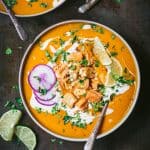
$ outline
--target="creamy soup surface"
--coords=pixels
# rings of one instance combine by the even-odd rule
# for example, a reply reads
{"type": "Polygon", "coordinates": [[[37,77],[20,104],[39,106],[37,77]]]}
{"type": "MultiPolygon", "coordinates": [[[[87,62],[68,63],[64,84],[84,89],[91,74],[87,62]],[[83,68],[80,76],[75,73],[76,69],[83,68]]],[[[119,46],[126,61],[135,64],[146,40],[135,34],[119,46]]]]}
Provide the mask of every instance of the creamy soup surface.
{"type": "Polygon", "coordinates": [[[77,138],[85,138],[89,136],[96,122],[97,117],[106,103],[109,102],[109,106],[106,113],[102,128],[100,129],[99,133],[107,132],[117,125],[126,114],[132,104],[137,87],[137,70],[133,59],[128,49],[121,39],[116,35],[103,27],[94,24],[82,23],[71,23],[59,26],[49,31],[40,38],[32,48],[27,56],[24,68],[22,81],[23,89],[23,94],[28,107],[32,114],[40,124],[49,130],[55,133],[66,137],[77,138]]]}
{"type": "MultiPolygon", "coordinates": [[[[7,5],[12,8],[12,10],[16,13],[14,14],[21,15],[32,15],[44,12],[51,9],[56,7],[65,1],[63,0],[5,0],[7,5]]],[[[4,13],[5,10],[1,3],[0,4],[0,11],[3,11],[4,13]]]]}

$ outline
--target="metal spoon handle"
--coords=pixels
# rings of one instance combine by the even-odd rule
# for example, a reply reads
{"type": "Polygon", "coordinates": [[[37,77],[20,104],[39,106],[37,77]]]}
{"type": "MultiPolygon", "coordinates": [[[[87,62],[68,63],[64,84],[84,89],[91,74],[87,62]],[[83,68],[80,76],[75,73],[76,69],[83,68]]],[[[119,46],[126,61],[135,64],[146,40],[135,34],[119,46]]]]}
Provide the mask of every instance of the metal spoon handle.
{"type": "Polygon", "coordinates": [[[81,13],[84,13],[97,3],[99,0],[91,0],[89,1],[90,0],[86,1],[86,3],[79,7],[78,11],[81,13]]]}
{"type": "Polygon", "coordinates": [[[1,0],[1,2],[5,8],[11,20],[14,25],[17,32],[21,40],[25,41],[26,39],[27,41],[27,35],[25,31],[18,21],[18,20],[15,16],[12,10],[5,4],[4,0],[1,0]]]}
{"type": "Polygon", "coordinates": [[[102,111],[99,117],[98,118],[97,123],[93,131],[87,141],[85,145],[84,146],[84,150],[92,150],[94,143],[95,140],[99,129],[101,126],[103,122],[103,119],[107,109],[108,105],[108,103],[106,103],[102,110],[102,111]]]}

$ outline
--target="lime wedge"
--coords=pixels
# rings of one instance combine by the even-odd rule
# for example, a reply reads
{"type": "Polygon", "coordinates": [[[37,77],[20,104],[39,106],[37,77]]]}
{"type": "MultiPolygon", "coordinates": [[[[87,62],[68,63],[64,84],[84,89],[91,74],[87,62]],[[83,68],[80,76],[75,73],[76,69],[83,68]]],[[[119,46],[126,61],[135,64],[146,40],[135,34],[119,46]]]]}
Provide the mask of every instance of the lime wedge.
{"type": "Polygon", "coordinates": [[[107,66],[105,65],[110,65],[112,63],[111,59],[107,53],[102,43],[98,37],[97,36],[94,40],[94,43],[93,52],[97,57],[102,64],[102,65],[107,66]]]}
{"type": "Polygon", "coordinates": [[[21,113],[22,115],[21,111],[17,110],[13,109],[15,110],[10,110],[2,115],[0,119],[0,134],[2,138],[6,141],[11,141],[14,133],[14,128],[16,124],[17,124],[21,117],[21,113]]]}
{"type": "Polygon", "coordinates": [[[106,77],[105,86],[111,86],[115,85],[116,81],[113,79],[112,74],[119,75],[117,76],[122,76],[123,72],[123,71],[122,67],[120,63],[117,59],[112,57],[111,60],[112,58],[112,62],[110,66],[108,66],[108,72],[106,77]]]}
{"type": "Polygon", "coordinates": [[[34,150],[34,149],[36,145],[36,137],[33,131],[29,128],[24,126],[18,125],[17,127],[16,125],[15,132],[16,136],[21,140],[28,149],[29,150],[34,150]]]}

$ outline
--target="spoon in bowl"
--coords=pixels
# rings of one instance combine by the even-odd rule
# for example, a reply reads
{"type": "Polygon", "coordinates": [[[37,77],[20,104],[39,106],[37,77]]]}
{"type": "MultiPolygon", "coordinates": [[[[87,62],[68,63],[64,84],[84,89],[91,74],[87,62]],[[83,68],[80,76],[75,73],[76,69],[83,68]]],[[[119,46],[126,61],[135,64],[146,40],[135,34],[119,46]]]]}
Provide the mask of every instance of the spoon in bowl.
{"type": "Polygon", "coordinates": [[[84,146],[84,150],[92,150],[92,149],[94,145],[95,140],[99,130],[102,125],[105,114],[108,107],[109,102],[105,103],[105,104],[100,115],[99,114],[97,122],[90,136],[84,146]]]}
{"type": "Polygon", "coordinates": [[[26,41],[27,39],[27,34],[23,28],[20,24],[15,16],[13,10],[12,12],[11,8],[9,8],[6,4],[4,0],[0,0],[0,1],[4,7],[10,18],[12,22],[15,27],[18,34],[21,40],[26,41]]]}

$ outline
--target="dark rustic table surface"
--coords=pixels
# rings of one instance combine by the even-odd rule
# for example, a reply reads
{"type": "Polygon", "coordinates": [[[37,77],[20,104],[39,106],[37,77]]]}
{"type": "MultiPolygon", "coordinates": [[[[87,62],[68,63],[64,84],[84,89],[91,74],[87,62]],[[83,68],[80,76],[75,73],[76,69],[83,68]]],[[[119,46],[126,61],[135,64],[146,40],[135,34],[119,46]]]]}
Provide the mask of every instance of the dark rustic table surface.
{"type": "MultiPolygon", "coordinates": [[[[47,27],[59,22],[70,19],[85,19],[99,22],[110,27],[122,35],[133,49],[138,59],[141,71],[142,82],[141,86],[140,95],[136,106],[133,112],[130,116],[128,120],[116,131],[110,135],[101,139],[97,140],[95,145],[94,150],[150,150],[150,101],[149,97],[150,73],[150,0],[125,0],[119,5],[118,5],[110,0],[103,0],[91,10],[85,14],[78,14],[77,9],[84,1],[82,0],[67,0],[61,7],[54,11],[45,15],[37,17],[29,18],[21,18],[19,19],[30,36],[28,42],[22,42],[18,37],[10,20],[7,16],[0,14],[0,115],[7,110],[4,105],[8,99],[14,101],[15,97],[19,97],[19,93],[12,88],[13,85],[17,84],[18,80],[18,73],[20,62],[25,51],[27,47],[37,34],[47,27]],[[13,50],[13,54],[11,56],[5,55],[5,49],[10,46],[13,50]]],[[[82,150],[84,143],[70,142],[61,140],[62,142],[58,139],[52,144],[51,139],[56,138],[46,133],[37,126],[31,119],[25,111],[23,112],[23,117],[20,123],[31,127],[35,132],[37,136],[38,142],[36,149],[41,150],[82,150]]],[[[11,142],[4,142],[0,137],[0,150],[22,150],[26,149],[22,143],[19,143],[15,140],[11,142]]]]}

